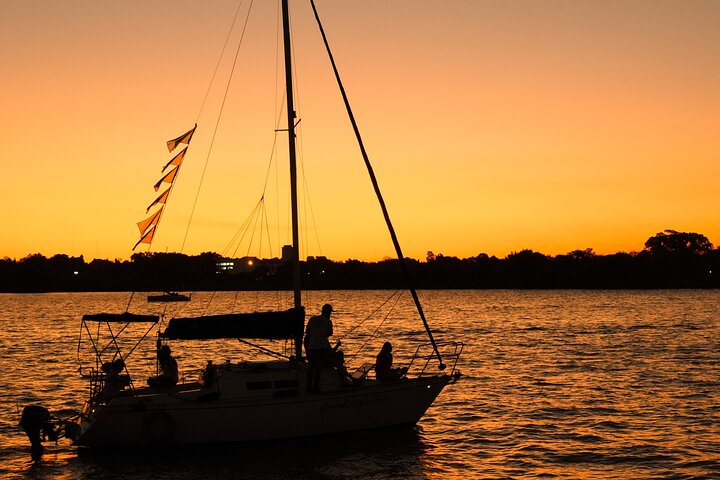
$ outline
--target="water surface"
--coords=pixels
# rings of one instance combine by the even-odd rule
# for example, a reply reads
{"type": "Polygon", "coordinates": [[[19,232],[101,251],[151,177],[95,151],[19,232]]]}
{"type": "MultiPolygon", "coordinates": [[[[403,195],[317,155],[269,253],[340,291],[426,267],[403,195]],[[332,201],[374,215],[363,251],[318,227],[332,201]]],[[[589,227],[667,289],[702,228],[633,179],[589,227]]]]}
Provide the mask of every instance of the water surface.
{"type": "MultiPolygon", "coordinates": [[[[286,307],[291,301],[286,293],[262,292],[196,294],[188,305],[149,306],[139,294],[116,293],[0,294],[0,476],[11,478],[196,478],[200,477],[229,478],[432,478],[720,478],[720,327],[718,323],[719,291],[425,291],[420,294],[437,341],[456,340],[466,344],[459,366],[464,376],[444,391],[415,429],[367,432],[321,438],[254,444],[175,449],[162,452],[131,451],[82,455],[64,441],[49,445],[39,462],[30,461],[28,440],[17,427],[18,408],[35,402],[63,415],[81,407],[88,387],[77,375],[78,358],[87,358],[89,350],[77,343],[82,313],[121,312],[130,301],[132,312],[182,309],[184,314],[211,313],[225,307],[243,311],[286,307]]],[[[340,312],[332,319],[352,366],[371,361],[384,340],[393,340],[397,362],[404,362],[426,338],[406,294],[396,303],[390,291],[311,292],[305,301],[310,315],[327,301],[340,312]]],[[[203,345],[173,344],[183,374],[192,378],[208,359],[237,361],[251,357],[248,348],[236,342],[212,342],[203,345]]],[[[140,381],[152,373],[154,352],[150,343],[134,352],[130,364],[140,381]]]]}

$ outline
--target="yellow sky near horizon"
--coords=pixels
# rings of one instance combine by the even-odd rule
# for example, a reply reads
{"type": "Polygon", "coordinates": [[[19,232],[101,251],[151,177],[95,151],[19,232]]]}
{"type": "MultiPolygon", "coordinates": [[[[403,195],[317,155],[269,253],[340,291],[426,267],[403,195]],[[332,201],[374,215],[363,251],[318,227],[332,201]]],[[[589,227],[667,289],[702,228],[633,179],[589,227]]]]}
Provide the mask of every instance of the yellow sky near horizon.
{"type": "MultiPolygon", "coordinates": [[[[432,0],[316,1],[321,17],[406,257],[424,259],[427,251],[466,258],[481,253],[500,256],[526,248],[552,255],[590,247],[600,254],[641,250],[647,238],[665,229],[699,232],[720,245],[720,134],[720,3],[709,1],[638,0],[633,2],[432,0]]],[[[128,258],[139,235],[135,223],[146,218],[145,208],[157,195],[152,189],[169,157],[165,141],[199,124],[151,250],[178,251],[181,247],[217,120],[229,65],[226,57],[204,109],[198,114],[238,1],[213,2],[111,2],[32,0],[0,3],[0,71],[1,221],[0,257],[21,258],[31,253],[82,255],[86,258],[128,258]]],[[[312,209],[303,201],[303,255],[324,255],[333,259],[377,260],[394,254],[306,1],[291,0],[297,73],[300,158],[312,209]]],[[[223,251],[260,197],[272,149],[278,101],[276,2],[256,0],[183,252],[223,251]]],[[[285,138],[281,133],[266,196],[270,224],[287,227],[285,138]]],[[[289,235],[270,233],[273,247],[240,247],[236,255],[276,256],[289,235]]]]}

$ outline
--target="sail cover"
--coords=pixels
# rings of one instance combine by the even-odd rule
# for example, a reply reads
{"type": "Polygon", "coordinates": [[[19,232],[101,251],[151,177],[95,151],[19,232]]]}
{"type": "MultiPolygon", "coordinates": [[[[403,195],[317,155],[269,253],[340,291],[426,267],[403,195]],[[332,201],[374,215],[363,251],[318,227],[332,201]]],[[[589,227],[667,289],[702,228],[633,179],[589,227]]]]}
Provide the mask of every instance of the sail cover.
{"type": "Polygon", "coordinates": [[[114,313],[84,314],[81,320],[87,321],[110,322],[120,322],[124,323],[141,322],[159,322],[159,315],[142,315],[125,312],[120,314],[114,313]]]}
{"type": "Polygon", "coordinates": [[[168,326],[160,336],[164,338],[174,340],[230,339],[231,338],[256,339],[289,339],[302,337],[304,325],[304,308],[300,307],[278,312],[243,313],[181,318],[174,318],[169,321],[168,326]]]}

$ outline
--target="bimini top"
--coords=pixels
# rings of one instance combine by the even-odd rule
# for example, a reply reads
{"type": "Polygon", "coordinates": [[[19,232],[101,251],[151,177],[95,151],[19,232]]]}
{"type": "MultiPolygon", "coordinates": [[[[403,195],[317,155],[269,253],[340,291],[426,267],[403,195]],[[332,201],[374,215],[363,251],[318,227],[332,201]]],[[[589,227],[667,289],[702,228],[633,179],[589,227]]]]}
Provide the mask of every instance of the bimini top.
{"type": "Polygon", "coordinates": [[[180,318],[174,318],[170,320],[166,329],[159,335],[163,338],[175,340],[229,339],[233,338],[256,339],[284,339],[301,338],[303,334],[304,322],[304,307],[280,311],[252,313],[242,313],[180,318]]]}
{"type": "Polygon", "coordinates": [[[129,312],[125,312],[120,314],[115,313],[83,314],[82,320],[86,321],[109,322],[120,322],[124,323],[141,322],[159,322],[159,315],[146,315],[134,314],[129,312]]]}

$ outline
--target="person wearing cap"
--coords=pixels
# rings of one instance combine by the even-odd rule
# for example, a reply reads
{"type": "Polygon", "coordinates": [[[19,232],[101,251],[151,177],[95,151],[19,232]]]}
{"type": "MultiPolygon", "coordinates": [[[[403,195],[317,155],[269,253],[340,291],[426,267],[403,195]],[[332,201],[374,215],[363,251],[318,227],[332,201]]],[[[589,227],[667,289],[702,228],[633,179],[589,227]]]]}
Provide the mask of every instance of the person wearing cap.
{"type": "Polygon", "coordinates": [[[333,307],[329,304],[324,304],[321,310],[321,315],[311,317],[308,321],[305,332],[304,345],[309,365],[308,372],[308,392],[318,392],[321,372],[322,369],[330,366],[332,354],[332,349],[328,338],[333,335],[333,325],[330,317],[333,311],[333,307]]]}

